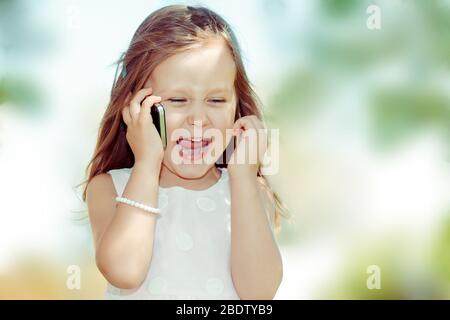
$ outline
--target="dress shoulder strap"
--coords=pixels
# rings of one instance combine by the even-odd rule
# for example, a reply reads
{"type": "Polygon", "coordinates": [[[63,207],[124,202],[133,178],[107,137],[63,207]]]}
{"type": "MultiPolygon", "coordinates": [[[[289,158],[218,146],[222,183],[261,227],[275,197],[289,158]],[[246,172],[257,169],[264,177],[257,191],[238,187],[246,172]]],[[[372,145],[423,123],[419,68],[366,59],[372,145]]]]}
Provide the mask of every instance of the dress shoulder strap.
{"type": "Polygon", "coordinates": [[[131,174],[131,168],[123,168],[119,169],[113,169],[108,171],[112,178],[115,189],[118,196],[122,196],[126,185],[131,174]]]}

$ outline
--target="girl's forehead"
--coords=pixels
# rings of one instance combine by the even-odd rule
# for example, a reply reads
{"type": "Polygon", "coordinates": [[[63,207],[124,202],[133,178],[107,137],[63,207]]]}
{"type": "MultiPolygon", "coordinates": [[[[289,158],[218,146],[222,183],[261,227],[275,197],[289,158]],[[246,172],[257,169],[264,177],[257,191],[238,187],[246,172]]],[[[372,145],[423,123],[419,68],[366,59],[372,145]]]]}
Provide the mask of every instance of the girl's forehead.
{"type": "Polygon", "coordinates": [[[173,90],[177,88],[202,87],[206,87],[215,89],[232,90],[234,85],[236,70],[236,66],[233,58],[228,48],[221,42],[212,42],[174,55],[161,62],[154,70],[149,78],[146,85],[151,86],[158,89],[158,91],[165,90],[173,90]]]}

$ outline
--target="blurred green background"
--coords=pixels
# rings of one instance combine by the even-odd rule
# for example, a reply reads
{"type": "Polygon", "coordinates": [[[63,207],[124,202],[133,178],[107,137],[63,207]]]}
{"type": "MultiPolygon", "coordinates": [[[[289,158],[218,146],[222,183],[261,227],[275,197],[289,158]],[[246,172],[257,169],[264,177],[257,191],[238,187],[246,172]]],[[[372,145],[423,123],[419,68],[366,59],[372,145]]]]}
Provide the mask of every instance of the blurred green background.
{"type": "Polygon", "coordinates": [[[136,28],[146,16],[159,7],[172,3],[203,4],[216,11],[231,23],[241,43],[248,74],[263,103],[268,127],[280,129],[280,171],[269,178],[292,214],[292,221],[284,221],[278,240],[283,255],[284,278],[276,299],[450,299],[450,1],[390,0],[326,0],[176,1],[134,1],[118,4],[105,1],[46,1],[0,0],[0,192],[2,202],[0,232],[0,298],[102,299],[106,283],[95,267],[90,229],[81,195],[82,189],[74,187],[84,179],[84,170],[93,152],[99,122],[106,107],[115,69],[113,63],[126,48],[136,28]],[[67,287],[67,268],[72,265],[81,266],[81,288],[73,291],[67,287]],[[371,14],[366,11],[371,3],[380,7],[381,29],[370,30],[365,23],[371,14]],[[368,268],[374,265],[380,268],[381,289],[367,288],[368,268]]]}

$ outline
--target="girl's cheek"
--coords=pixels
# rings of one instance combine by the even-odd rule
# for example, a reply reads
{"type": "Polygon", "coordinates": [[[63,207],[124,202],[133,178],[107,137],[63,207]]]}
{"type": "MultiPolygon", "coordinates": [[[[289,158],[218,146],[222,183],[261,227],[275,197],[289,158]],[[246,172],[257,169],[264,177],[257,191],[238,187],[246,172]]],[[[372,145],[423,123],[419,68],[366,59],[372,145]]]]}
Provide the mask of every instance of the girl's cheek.
{"type": "Polygon", "coordinates": [[[166,117],[166,128],[167,132],[168,144],[173,143],[175,143],[173,135],[174,132],[177,127],[177,126],[173,117],[167,116],[166,117]]]}

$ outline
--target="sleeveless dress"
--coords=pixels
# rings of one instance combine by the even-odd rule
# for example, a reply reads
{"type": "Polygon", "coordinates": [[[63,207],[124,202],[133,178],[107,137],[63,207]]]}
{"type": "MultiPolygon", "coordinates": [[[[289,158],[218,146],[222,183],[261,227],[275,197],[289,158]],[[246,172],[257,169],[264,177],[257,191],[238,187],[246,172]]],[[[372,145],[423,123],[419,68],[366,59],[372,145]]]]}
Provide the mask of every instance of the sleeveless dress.
{"type": "MultiPolygon", "coordinates": [[[[230,189],[228,171],[220,167],[221,175],[218,181],[209,188],[202,190],[191,190],[176,186],[167,188],[159,187],[159,207],[161,211],[161,215],[156,221],[152,258],[147,275],[140,287],[133,289],[120,289],[108,283],[104,299],[240,299],[234,288],[231,275],[230,254],[231,229],[230,220],[230,189]]],[[[112,177],[117,194],[121,197],[132,171],[132,167],[107,171],[112,177]]]]}

